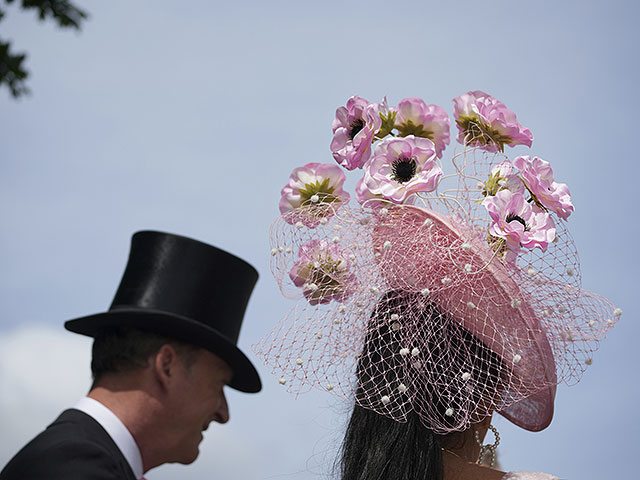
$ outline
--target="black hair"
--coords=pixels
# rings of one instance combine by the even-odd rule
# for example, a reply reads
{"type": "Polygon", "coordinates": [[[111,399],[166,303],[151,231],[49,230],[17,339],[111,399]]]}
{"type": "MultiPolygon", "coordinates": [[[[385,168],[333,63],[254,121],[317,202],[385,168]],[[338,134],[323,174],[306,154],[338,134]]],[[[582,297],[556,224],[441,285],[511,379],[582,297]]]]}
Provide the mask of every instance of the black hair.
{"type": "Polygon", "coordinates": [[[402,423],[355,404],[346,432],[342,447],[341,474],[343,480],[421,480],[442,479],[442,458],[440,437],[421,424],[415,412],[411,412],[406,423],[402,423]]]}
{"type": "Polygon", "coordinates": [[[151,332],[125,327],[117,327],[102,330],[94,337],[91,366],[92,374],[95,386],[105,374],[116,373],[125,373],[146,367],[151,356],[158,352],[161,347],[166,344],[171,344],[181,357],[187,369],[195,359],[193,353],[199,348],[177,340],[151,332]]]}
{"type": "Polygon", "coordinates": [[[358,363],[356,401],[343,441],[340,468],[342,480],[441,480],[443,475],[442,448],[450,448],[458,436],[454,434],[444,435],[437,434],[424,422],[419,403],[410,406],[402,422],[378,413],[373,408],[380,395],[381,385],[392,385],[395,380],[409,376],[415,379],[412,385],[426,401],[431,415],[436,414],[439,422],[449,429],[459,429],[460,419],[445,415],[448,405],[472,402],[481,409],[481,396],[487,392],[461,393],[456,382],[461,372],[469,371],[491,390],[500,391],[505,368],[499,357],[458,323],[440,312],[434,304],[423,299],[418,294],[402,292],[388,292],[381,299],[371,315],[368,332],[358,363]],[[407,327],[407,322],[416,322],[406,330],[415,332],[420,330],[419,325],[429,321],[429,327],[420,329],[430,333],[420,339],[421,351],[430,353],[428,358],[447,359],[441,362],[433,362],[417,367],[405,361],[398,355],[401,332],[394,332],[389,318],[392,313],[397,313],[407,327]],[[443,380],[437,384],[429,380],[436,377],[443,380]],[[429,370],[429,378],[419,372],[429,370]],[[456,396],[464,395],[464,399],[456,400],[456,396]]]}

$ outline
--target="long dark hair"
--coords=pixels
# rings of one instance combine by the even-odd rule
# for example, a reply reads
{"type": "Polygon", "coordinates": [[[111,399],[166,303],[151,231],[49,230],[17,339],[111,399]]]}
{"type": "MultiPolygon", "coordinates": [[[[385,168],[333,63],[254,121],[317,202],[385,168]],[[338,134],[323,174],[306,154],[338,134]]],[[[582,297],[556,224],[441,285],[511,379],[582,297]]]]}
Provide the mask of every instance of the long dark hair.
{"type": "Polygon", "coordinates": [[[421,424],[416,413],[412,411],[406,423],[402,423],[355,404],[345,435],[342,447],[341,470],[341,480],[440,480],[442,476],[442,458],[441,441],[439,436],[421,424]]]}
{"type": "MultiPolygon", "coordinates": [[[[498,390],[502,374],[502,363],[498,356],[456,322],[441,313],[435,305],[420,298],[416,294],[403,292],[387,292],[372,312],[367,336],[358,363],[356,401],[343,441],[340,468],[341,480],[441,480],[443,476],[442,447],[451,445],[453,434],[445,436],[436,433],[421,421],[420,412],[413,407],[400,422],[372,410],[371,391],[380,391],[381,382],[390,383],[391,377],[410,373],[418,381],[414,383],[428,399],[431,407],[437,411],[442,424],[454,421],[444,414],[447,408],[444,397],[450,398],[455,392],[443,392],[442,384],[436,385],[415,372],[406,371],[410,366],[398,358],[399,345],[388,318],[394,312],[406,322],[430,322],[431,335],[423,340],[423,347],[430,352],[430,358],[449,358],[448,362],[432,362],[421,367],[436,373],[438,377],[452,380],[462,371],[472,371],[498,390]],[[379,375],[371,375],[373,365],[377,366],[379,375]],[[383,372],[379,365],[385,365],[383,372]]],[[[479,404],[481,398],[475,398],[475,403],[479,404]]]]}

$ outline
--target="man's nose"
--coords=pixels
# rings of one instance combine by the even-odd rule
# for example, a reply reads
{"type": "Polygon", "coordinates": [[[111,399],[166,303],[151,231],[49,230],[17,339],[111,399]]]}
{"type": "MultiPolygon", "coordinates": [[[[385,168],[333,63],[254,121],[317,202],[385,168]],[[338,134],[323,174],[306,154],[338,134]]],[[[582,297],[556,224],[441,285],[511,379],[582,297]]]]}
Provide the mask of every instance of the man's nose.
{"type": "Polygon", "coordinates": [[[228,422],[230,417],[229,412],[228,404],[224,392],[221,393],[219,400],[218,407],[214,413],[214,421],[219,422],[217,423],[223,424],[228,422]]]}

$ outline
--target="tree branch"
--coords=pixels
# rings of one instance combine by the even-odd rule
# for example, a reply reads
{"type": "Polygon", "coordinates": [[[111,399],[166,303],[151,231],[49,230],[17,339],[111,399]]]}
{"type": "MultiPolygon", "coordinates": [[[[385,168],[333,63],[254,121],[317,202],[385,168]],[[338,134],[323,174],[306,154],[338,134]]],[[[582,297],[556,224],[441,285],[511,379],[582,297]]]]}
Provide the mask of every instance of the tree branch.
{"type": "Polygon", "coordinates": [[[5,42],[0,39],[0,86],[6,84],[15,99],[22,95],[30,93],[29,89],[25,86],[25,81],[29,73],[24,69],[22,64],[27,54],[20,54],[16,55],[10,52],[10,42],[5,42]]]}
{"type": "MultiPolygon", "coordinates": [[[[22,8],[26,10],[29,9],[35,9],[40,20],[45,20],[52,17],[58,24],[61,28],[71,27],[80,30],[81,22],[88,17],[88,14],[75,6],[67,0],[22,0],[22,8]]],[[[8,3],[13,3],[14,0],[4,0],[8,3]]]]}

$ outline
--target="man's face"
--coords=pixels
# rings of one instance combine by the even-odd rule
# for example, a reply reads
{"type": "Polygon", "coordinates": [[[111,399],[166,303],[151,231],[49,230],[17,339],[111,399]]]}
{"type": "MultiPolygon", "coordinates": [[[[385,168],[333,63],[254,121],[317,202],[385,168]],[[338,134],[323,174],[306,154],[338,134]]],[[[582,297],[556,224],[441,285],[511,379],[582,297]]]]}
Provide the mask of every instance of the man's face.
{"type": "Polygon", "coordinates": [[[176,379],[172,389],[172,418],[168,419],[170,426],[173,449],[174,462],[187,464],[193,462],[199,454],[199,445],[203,438],[202,431],[207,429],[211,422],[226,423],[230,417],[223,387],[231,381],[232,371],[225,361],[202,348],[192,354],[196,357],[189,367],[178,368],[176,372],[176,379]]]}

